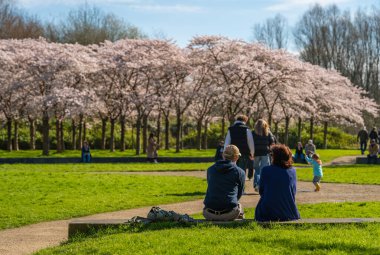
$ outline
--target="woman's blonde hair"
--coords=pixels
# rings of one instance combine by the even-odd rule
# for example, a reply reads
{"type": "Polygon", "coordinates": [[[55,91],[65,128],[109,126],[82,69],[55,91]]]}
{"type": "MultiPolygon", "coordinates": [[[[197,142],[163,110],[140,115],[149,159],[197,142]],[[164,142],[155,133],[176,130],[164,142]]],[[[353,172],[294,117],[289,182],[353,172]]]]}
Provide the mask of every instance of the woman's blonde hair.
{"type": "Polygon", "coordinates": [[[262,119],[260,119],[256,121],[254,129],[256,134],[262,136],[267,136],[269,133],[269,127],[268,123],[264,120],[262,119]]]}

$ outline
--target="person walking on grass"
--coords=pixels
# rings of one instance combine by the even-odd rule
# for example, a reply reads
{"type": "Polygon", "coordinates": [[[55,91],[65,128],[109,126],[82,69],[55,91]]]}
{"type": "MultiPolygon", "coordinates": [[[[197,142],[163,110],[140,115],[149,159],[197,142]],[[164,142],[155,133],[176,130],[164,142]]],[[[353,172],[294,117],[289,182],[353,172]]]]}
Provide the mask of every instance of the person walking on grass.
{"type": "Polygon", "coordinates": [[[243,193],[245,181],[245,173],[241,168],[236,165],[240,155],[239,149],[234,145],[227,145],[223,152],[223,156],[224,160],[220,160],[213,164],[207,171],[207,183],[208,185],[204,202],[203,214],[206,220],[228,221],[238,219],[244,219],[244,212],[239,200],[243,193]]]}
{"type": "Polygon", "coordinates": [[[367,131],[365,126],[364,125],[363,129],[358,132],[357,139],[360,143],[360,147],[361,153],[363,156],[367,148],[367,144],[369,139],[369,136],[368,131],[367,131]]]}
{"type": "Polygon", "coordinates": [[[287,146],[278,144],[271,147],[272,164],[263,168],[261,172],[261,176],[259,186],[260,199],[255,210],[255,220],[260,222],[275,221],[288,221],[300,219],[300,215],[296,205],[295,200],[297,190],[296,185],[297,180],[296,176],[296,172],[292,165],[293,164],[291,151],[287,146]]]}
{"type": "Polygon", "coordinates": [[[259,184],[261,171],[262,168],[270,165],[270,148],[275,142],[275,140],[271,132],[270,132],[268,123],[264,119],[260,119],[256,121],[253,132],[252,130],[252,135],[255,147],[254,158],[254,180],[253,185],[256,192],[258,192],[259,188],[259,184]]]}
{"type": "Polygon", "coordinates": [[[306,155],[306,161],[310,163],[312,165],[313,169],[313,173],[314,177],[313,179],[313,183],[315,186],[315,192],[319,192],[321,188],[320,182],[322,177],[323,177],[322,162],[318,154],[312,154],[311,157],[310,157],[306,155]]]}
{"type": "Polygon", "coordinates": [[[233,145],[237,146],[242,156],[238,159],[237,164],[240,168],[244,170],[244,173],[249,168],[249,164],[252,162],[254,153],[254,144],[252,134],[250,129],[246,125],[247,120],[248,122],[248,117],[244,115],[239,115],[236,120],[232,126],[228,128],[228,131],[225,140],[224,149],[229,145],[233,144],[233,145]]]}

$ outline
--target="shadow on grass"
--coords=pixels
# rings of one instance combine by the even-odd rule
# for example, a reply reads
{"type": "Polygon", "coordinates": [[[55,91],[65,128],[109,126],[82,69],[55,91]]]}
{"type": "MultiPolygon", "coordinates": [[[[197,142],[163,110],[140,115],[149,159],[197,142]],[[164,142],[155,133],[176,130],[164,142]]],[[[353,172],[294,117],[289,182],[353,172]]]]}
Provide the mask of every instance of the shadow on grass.
{"type": "Polygon", "coordinates": [[[186,197],[199,196],[204,196],[205,194],[205,192],[187,192],[185,193],[181,193],[167,194],[169,196],[186,197]]]}

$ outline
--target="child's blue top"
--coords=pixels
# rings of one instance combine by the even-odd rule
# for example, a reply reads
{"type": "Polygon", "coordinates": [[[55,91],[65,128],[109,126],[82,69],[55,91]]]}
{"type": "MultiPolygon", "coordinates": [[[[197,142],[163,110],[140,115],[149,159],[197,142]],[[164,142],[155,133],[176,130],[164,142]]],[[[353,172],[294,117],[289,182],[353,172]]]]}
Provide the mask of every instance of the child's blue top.
{"type": "Polygon", "coordinates": [[[305,157],[308,162],[313,166],[313,172],[314,176],[318,176],[322,177],[323,176],[322,165],[318,164],[319,163],[315,160],[307,156],[305,157]]]}

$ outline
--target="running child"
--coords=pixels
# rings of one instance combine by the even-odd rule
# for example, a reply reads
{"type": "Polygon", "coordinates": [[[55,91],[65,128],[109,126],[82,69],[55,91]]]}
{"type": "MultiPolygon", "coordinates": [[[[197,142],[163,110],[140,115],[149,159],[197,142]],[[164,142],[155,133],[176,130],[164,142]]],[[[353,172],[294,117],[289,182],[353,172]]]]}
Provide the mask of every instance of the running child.
{"type": "Polygon", "coordinates": [[[313,180],[313,184],[315,185],[315,192],[316,192],[320,191],[321,187],[320,183],[322,176],[323,178],[322,162],[318,154],[312,154],[311,158],[309,158],[307,154],[305,157],[306,161],[310,163],[313,167],[313,174],[314,176],[313,180]]]}

